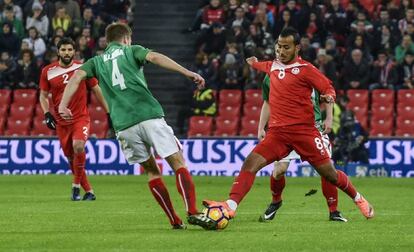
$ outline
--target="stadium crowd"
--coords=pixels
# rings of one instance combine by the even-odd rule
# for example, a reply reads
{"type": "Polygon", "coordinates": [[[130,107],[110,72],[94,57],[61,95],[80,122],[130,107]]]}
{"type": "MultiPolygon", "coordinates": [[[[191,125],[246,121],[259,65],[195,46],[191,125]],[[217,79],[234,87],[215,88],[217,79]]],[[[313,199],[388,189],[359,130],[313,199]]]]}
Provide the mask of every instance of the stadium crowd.
{"type": "Polygon", "coordinates": [[[275,40],[284,27],[291,26],[297,29],[301,35],[301,58],[311,62],[332,80],[336,90],[363,89],[412,89],[414,73],[414,8],[413,1],[407,0],[370,1],[328,0],[289,0],[285,1],[273,0],[209,0],[202,3],[192,26],[187,30],[198,33],[196,62],[195,67],[198,73],[205,77],[210,87],[214,89],[247,89],[259,87],[264,77],[246,64],[243,59],[254,55],[263,60],[273,58],[275,40]]]}
{"type": "Polygon", "coordinates": [[[131,22],[131,4],[136,1],[121,0],[20,0],[0,0],[0,89],[17,89],[38,88],[38,82],[41,67],[48,64],[56,59],[57,44],[63,36],[71,37],[76,42],[77,52],[75,56],[76,60],[84,61],[96,54],[102,53],[106,46],[104,31],[107,24],[116,21],[131,22]]]}

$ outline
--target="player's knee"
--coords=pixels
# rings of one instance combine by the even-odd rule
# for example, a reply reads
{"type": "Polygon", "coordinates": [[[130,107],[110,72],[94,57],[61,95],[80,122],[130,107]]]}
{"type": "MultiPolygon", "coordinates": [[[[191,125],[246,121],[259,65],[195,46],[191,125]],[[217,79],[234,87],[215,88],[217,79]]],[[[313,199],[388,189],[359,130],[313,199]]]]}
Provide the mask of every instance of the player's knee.
{"type": "Polygon", "coordinates": [[[325,179],[330,182],[330,183],[335,184],[337,183],[337,179],[338,179],[336,171],[332,172],[329,172],[329,173],[325,175],[325,179]]]}
{"type": "Polygon", "coordinates": [[[249,155],[243,163],[241,170],[243,171],[247,171],[253,173],[257,173],[261,168],[265,166],[266,162],[266,160],[261,156],[253,152],[254,153],[249,154],[249,155]]]}
{"type": "Polygon", "coordinates": [[[74,143],[73,147],[74,153],[79,153],[84,152],[85,148],[84,149],[84,144],[82,143],[74,143]]]}

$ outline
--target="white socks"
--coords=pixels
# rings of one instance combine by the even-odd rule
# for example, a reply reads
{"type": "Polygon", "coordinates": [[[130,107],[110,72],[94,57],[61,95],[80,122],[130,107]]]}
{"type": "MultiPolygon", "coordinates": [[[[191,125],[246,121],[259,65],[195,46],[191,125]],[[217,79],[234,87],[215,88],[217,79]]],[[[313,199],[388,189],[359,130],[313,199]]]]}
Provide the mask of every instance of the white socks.
{"type": "Polygon", "coordinates": [[[236,211],[238,204],[233,200],[230,199],[226,201],[227,204],[231,210],[236,211]]]}
{"type": "Polygon", "coordinates": [[[80,184],[73,184],[72,182],[72,187],[80,188],[80,184]]]}

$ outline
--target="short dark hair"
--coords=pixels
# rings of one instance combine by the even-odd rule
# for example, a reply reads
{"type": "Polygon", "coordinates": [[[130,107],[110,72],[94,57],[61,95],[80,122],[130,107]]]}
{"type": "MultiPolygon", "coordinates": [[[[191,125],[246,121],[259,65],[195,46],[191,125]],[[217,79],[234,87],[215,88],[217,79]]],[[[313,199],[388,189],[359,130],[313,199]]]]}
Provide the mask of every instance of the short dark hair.
{"type": "Polygon", "coordinates": [[[58,43],[57,45],[58,51],[62,45],[66,45],[70,44],[71,45],[75,48],[75,43],[71,38],[67,37],[63,37],[58,43]]]}
{"type": "Polygon", "coordinates": [[[114,23],[109,25],[108,25],[105,30],[105,35],[108,43],[115,41],[120,41],[126,36],[131,36],[132,34],[131,28],[126,24],[122,23],[114,23]]]}
{"type": "Polygon", "coordinates": [[[291,36],[293,37],[294,43],[295,45],[299,45],[300,43],[300,36],[297,30],[292,27],[285,27],[281,32],[279,36],[285,38],[291,36]]]}

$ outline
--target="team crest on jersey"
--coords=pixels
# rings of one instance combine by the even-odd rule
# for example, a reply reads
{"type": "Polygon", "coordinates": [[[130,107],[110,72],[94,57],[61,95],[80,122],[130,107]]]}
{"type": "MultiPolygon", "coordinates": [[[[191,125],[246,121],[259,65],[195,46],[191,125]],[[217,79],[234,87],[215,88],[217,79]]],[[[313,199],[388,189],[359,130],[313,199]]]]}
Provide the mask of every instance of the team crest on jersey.
{"type": "Polygon", "coordinates": [[[299,68],[295,67],[296,68],[292,68],[291,72],[293,72],[291,73],[296,75],[299,74],[300,70],[299,68]]]}

